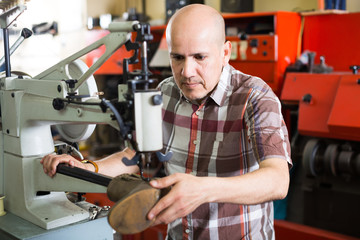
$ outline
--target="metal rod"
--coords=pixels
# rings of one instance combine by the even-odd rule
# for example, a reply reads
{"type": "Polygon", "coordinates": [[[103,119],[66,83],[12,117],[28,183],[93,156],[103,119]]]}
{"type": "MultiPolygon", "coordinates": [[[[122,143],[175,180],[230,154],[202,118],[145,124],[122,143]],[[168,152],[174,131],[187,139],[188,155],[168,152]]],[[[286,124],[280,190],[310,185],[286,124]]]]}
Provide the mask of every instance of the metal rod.
{"type": "MultiPolygon", "coordinates": [[[[150,80],[148,79],[147,58],[147,43],[145,40],[143,43],[142,41],[141,50],[141,56],[142,64],[142,68],[144,75],[144,80],[146,81],[150,80]]],[[[148,90],[148,84],[145,84],[145,90],[148,90]]]]}
{"type": "Polygon", "coordinates": [[[3,30],[4,48],[5,66],[6,77],[10,77],[11,75],[10,58],[9,40],[9,33],[8,28],[4,28],[3,30]]]}
{"type": "MultiPolygon", "coordinates": [[[[10,57],[14,52],[26,38],[30,37],[32,34],[31,30],[24,28],[21,33],[21,34],[14,44],[10,47],[10,57]]],[[[5,62],[5,56],[0,59],[0,68],[3,68],[3,66],[5,62]]]]}
{"type": "Polygon", "coordinates": [[[142,0],[142,11],[145,17],[146,17],[146,0],[142,0]]]}

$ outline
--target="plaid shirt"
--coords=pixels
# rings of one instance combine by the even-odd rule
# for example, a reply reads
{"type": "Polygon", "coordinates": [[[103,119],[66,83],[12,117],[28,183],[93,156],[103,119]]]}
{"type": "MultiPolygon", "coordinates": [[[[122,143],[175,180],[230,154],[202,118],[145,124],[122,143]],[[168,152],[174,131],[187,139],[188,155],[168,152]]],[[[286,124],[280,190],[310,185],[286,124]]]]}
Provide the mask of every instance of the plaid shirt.
{"type": "MultiPolygon", "coordinates": [[[[168,175],[178,172],[192,174],[198,176],[212,176],[227,177],[243,175],[259,168],[259,162],[268,158],[281,158],[291,164],[290,153],[290,147],[287,130],[282,117],[280,102],[268,85],[258,78],[244,74],[227,64],[223,70],[218,85],[205,102],[200,105],[188,101],[182,94],[172,77],[161,82],[159,86],[163,94],[163,109],[164,149],[173,152],[173,158],[164,166],[168,175]]],[[[226,203],[207,203],[203,204],[190,214],[169,224],[168,229],[168,239],[274,239],[273,218],[273,202],[267,202],[257,205],[242,205],[226,203]]]]}

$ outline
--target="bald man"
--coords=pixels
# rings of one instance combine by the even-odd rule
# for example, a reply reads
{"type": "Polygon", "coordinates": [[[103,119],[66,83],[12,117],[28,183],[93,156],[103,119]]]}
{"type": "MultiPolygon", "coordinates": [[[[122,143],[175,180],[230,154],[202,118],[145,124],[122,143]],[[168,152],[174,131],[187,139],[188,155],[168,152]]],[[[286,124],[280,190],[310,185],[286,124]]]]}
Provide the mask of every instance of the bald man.
{"type": "MultiPolygon", "coordinates": [[[[158,202],[148,214],[148,219],[155,219],[155,224],[168,223],[168,239],[274,239],[273,214],[273,200],[284,198],[287,194],[289,183],[289,168],[292,164],[287,130],[282,117],[280,102],[268,85],[258,78],[244,74],[230,66],[231,43],[225,40],[225,27],[223,18],[217,11],[206,5],[194,4],[181,8],[170,20],[166,30],[166,34],[173,76],[161,82],[159,88],[163,94],[163,112],[164,152],[173,151],[173,158],[164,165],[168,176],[149,182],[153,187],[161,189],[172,186],[171,191],[158,202]]],[[[126,149],[98,162],[100,173],[115,176],[125,172],[138,172],[137,167],[125,167],[119,159],[125,154],[129,159],[133,154],[132,150],[126,149]]],[[[92,164],[83,164],[68,156],[58,156],[50,155],[43,158],[44,171],[51,177],[55,174],[56,165],[61,162],[94,171],[92,164]]]]}

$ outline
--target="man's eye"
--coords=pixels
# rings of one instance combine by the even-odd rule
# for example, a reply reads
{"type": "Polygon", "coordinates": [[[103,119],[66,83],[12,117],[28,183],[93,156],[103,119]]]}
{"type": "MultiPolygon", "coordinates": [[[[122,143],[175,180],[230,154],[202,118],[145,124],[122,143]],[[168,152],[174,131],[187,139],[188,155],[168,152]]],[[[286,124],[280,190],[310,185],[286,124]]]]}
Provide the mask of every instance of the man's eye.
{"type": "Polygon", "coordinates": [[[171,55],[171,58],[177,61],[181,60],[184,58],[180,55],[171,55]]]}
{"type": "Polygon", "coordinates": [[[196,60],[204,60],[205,58],[205,56],[201,55],[196,55],[194,56],[196,60]]]}

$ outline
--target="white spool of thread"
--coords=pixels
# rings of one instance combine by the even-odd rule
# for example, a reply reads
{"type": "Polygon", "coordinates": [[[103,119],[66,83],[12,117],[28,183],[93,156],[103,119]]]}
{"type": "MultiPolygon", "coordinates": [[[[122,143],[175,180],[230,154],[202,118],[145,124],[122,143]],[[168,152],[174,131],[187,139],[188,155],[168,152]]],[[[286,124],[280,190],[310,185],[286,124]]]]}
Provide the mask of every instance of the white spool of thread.
{"type": "Polygon", "coordinates": [[[4,195],[0,195],[0,216],[2,216],[6,214],[6,212],[4,210],[4,200],[5,196],[4,195]]]}

